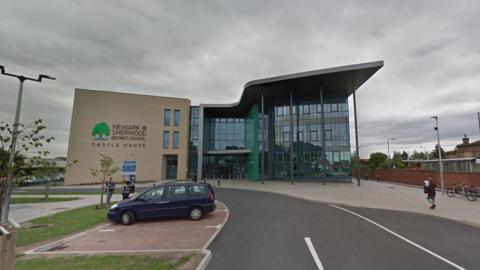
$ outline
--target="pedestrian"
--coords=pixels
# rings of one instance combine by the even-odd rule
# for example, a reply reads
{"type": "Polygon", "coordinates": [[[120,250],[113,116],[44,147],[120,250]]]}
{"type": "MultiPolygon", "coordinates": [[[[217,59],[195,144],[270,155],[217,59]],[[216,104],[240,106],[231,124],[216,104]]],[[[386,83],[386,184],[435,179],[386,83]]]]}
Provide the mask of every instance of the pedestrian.
{"type": "Polygon", "coordinates": [[[435,202],[436,192],[436,186],[434,182],[433,182],[431,178],[429,178],[429,179],[425,181],[424,192],[425,193],[427,193],[427,201],[431,203],[430,209],[434,209],[436,206],[435,202]]]}
{"type": "Polygon", "coordinates": [[[122,195],[122,199],[125,200],[129,199],[130,189],[130,183],[129,181],[125,181],[125,183],[123,187],[122,195]]]}
{"type": "Polygon", "coordinates": [[[106,183],[107,201],[108,206],[109,205],[114,192],[115,187],[115,183],[113,182],[113,178],[111,177],[109,177],[108,181],[106,183]]]}

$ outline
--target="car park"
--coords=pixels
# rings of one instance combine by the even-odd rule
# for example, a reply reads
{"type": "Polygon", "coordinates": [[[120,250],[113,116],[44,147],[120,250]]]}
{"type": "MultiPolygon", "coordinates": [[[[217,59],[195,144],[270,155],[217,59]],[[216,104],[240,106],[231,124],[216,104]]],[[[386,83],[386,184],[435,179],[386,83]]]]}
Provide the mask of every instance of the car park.
{"type": "Polygon", "coordinates": [[[214,190],[209,183],[198,183],[187,181],[174,181],[158,185],[144,191],[132,198],[121,202],[110,207],[107,215],[109,220],[114,223],[121,223],[128,226],[138,220],[158,218],[179,217],[188,217],[193,220],[199,220],[205,215],[215,210],[216,207],[214,190]]]}

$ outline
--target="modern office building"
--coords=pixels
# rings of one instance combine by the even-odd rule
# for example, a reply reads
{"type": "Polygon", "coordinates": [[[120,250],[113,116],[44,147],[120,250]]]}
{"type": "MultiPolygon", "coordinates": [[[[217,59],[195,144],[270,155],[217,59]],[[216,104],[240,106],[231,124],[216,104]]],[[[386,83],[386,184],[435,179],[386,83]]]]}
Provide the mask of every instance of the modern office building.
{"type": "MultiPolygon", "coordinates": [[[[137,163],[138,181],[159,180],[170,178],[182,179],[196,177],[200,179],[246,179],[256,181],[263,179],[297,181],[333,181],[350,182],[352,173],[348,97],[353,95],[355,104],[355,91],[383,66],[383,61],[377,61],[292,74],[247,82],[238,102],[231,104],[202,104],[198,106],[190,106],[190,100],[81,90],[76,90],[68,157],[69,161],[87,159],[88,166],[83,164],[66,173],[66,184],[85,183],[88,176],[88,167],[98,163],[98,153],[112,154],[118,162],[133,160],[137,163]],[[97,124],[104,122],[110,127],[135,125],[143,127],[149,132],[142,138],[146,143],[140,148],[116,147],[99,148],[99,139],[93,132],[97,124]],[[163,119],[170,118],[177,109],[180,113],[180,127],[166,126],[163,119]],[[178,149],[170,146],[177,130],[178,149]]],[[[113,136],[116,145],[125,145],[124,137],[113,136]]]]}
{"type": "MultiPolygon", "coordinates": [[[[65,177],[65,185],[99,183],[101,177],[92,176],[90,168],[100,168],[101,155],[109,156],[115,161],[114,166],[123,168],[123,164],[135,164],[134,173],[137,181],[142,181],[166,179],[186,179],[187,175],[188,155],[188,140],[190,103],[189,99],[152,96],[80,89],[75,89],[74,104],[71,123],[68,151],[67,165],[77,161],[73,166],[67,166],[65,177]]],[[[114,175],[114,179],[119,183],[123,179],[121,171],[114,175]]]]}

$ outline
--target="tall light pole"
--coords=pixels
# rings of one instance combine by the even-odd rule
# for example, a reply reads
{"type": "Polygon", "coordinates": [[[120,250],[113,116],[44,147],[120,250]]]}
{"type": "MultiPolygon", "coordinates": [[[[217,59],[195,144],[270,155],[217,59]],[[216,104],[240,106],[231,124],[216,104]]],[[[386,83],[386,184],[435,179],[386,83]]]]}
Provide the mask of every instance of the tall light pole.
{"type": "Polygon", "coordinates": [[[387,147],[388,161],[389,169],[391,169],[391,164],[390,153],[390,149],[389,147],[390,141],[396,140],[396,138],[387,138],[387,147]]]}
{"type": "Polygon", "coordinates": [[[14,159],[16,148],[19,121],[24,81],[28,80],[38,82],[42,82],[42,79],[47,79],[54,80],[56,79],[47,75],[40,74],[37,79],[15,74],[5,72],[5,67],[0,64],[0,71],[2,75],[10,76],[17,78],[20,82],[18,94],[16,110],[12,133],[12,137],[10,145],[9,154],[8,169],[8,173],[6,185],[6,189],[3,193],[2,204],[3,205],[1,214],[0,225],[7,224],[10,205],[10,197],[12,186],[12,181],[14,170],[14,159]]]}
{"type": "Polygon", "coordinates": [[[439,132],[438,123],[438,116],[432,116],[431,118],[435,119],[435,125],[434,130],[436,131],[437,135],[437,145],[438,159],[439,171],[440,175],[441,187],[442,194],[444,194],[444,184],[443,167],[441,153],[441,148],[439,132]]]}

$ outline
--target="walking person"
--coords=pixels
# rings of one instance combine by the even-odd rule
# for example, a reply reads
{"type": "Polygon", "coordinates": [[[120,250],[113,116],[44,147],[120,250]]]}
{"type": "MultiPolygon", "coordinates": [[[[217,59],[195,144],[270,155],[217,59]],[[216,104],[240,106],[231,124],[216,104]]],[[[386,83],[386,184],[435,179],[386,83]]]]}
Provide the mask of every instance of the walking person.
{"type": "Polygon", "coordinates": [[[105,183],[106,187],[107,197],[107,205],[109,205],[115,189],[115,184],[112,177],[109,177],[108,181],[105,183]]]}
{"type": "Polygon", "coordinates": [[[125,181],[125,183],[123,187],[122,195],[122,199],[125,200],[129,199],[130,189],[130,181],[125,181]]]}
{"type": "Polygon", "coordinates": [[[425,183],[424,192],[427,193],[427,201],[431,203],[431,205],[430,209],[434,209],[436,206],[435,202],[436,192],[436,186],[434,182],[433,182],[431,178],[429,178],[425,183]]]}

